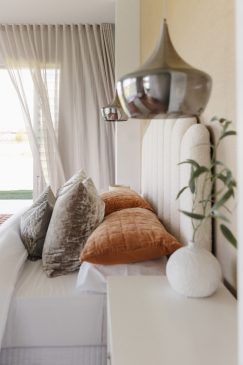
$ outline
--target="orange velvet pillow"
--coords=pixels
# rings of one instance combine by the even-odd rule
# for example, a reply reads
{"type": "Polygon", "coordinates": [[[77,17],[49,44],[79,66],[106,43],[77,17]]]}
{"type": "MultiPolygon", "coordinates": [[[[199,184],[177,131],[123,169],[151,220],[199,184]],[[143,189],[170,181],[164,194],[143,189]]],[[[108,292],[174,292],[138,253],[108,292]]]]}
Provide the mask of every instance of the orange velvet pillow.
{"type": "Polygon", "coordinates": [[[109,214],[104,220],[89,237],[81,253],[80,260],[100,264],[116,264],[129,263],[149,260],[173,253],[177,249],[182,246],[173,236],[168,233],[155,214],[147,209],[139,208],[128,208],[109,214]]]}
{"type": "Polygon", "coordinates": [[[152,211],[153,211],[153,209],[149,203],[137,193],[134,191],[130,189],[115,189],[117,190],[101,193],[100,195],[103,200],[105,203],[105,216],[108,215],[113,212],[124,209],[129,208],[133,208],[138,207],[148,209],[152,211]]]}

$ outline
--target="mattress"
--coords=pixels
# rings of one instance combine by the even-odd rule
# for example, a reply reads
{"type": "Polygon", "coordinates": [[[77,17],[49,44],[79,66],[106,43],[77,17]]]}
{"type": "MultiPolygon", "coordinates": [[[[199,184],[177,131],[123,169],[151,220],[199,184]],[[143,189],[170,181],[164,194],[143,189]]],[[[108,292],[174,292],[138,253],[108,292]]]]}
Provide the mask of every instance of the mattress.
{"type": "Polygon", "coordinates": [[[58,347],[62,346],[66,347],[93,346],[102,346],[106,345],[106,295],[104,294],[79,292],[76,288],[77,273],[67,275],[53,278],[48,278],[44,273],[42,269],[42,262],[40,260],[35,262],[27,261],[19,279],[11,303],[3,341],[3,348],[26,347],[58,347]]]}

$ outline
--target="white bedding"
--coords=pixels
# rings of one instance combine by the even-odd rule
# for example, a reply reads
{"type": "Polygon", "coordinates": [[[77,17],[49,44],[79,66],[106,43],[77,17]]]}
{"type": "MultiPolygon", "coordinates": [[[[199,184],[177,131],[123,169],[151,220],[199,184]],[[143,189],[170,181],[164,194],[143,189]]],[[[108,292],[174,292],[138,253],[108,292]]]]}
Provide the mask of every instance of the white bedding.
{"type": "Polygon", "coordinates": [[[161,259],[149,261],[142,263],[123,265],[93,265],[85,262],[80,269],[79,274],[75,273],[53,278],[48,278],[43,271],[41,260],[35,262],[27,261],[17,283],[12,299],[2,345],[3,348],[26,347],[95,346],[101,346],[106,345],[106,278],[111,275],[162,275],[165,269],[166,257],[161,259]],[[78,276],[81,284],[80,289],[76,289],[78,276]]]}
{"type": "Polygon", "coordinates": [[[108,265],[103,265],[93,264],[85,262],[81,265],[78,276],[76,285],[79,290],[84,292],[99,293],[106,293],[106,289],[107,279],[110,276],[121,276],[160,275],[165,275],[165,270],[167,259],[165,256],[158,259],[135,263],[126,264],[108,265]]]}
{"type": "Polygon", "coordinates": [[[27,261],[24,268],[15,290],[10,307],[8,319],[2,346],[5,347],[43,347],[47,346],[51,347],[60,346],[93,346],[106,344],[106,296],[103,294],[80,293],[76,288],[77,273],[53,278],[48,278],[42,270],[42,262],[40,260],[36,262],[27,261]]]}
{"type": "Polygon", "coordinates": [[[82,291],[76,288],[78,273],[52,278],[48,278],[42,269],[42,260],[34,262],[26,260],[27,254],[19,235],[19,227],[20,213],[4,224],[0,229],[0,349],[29,348],[44,348],[71,347],[76,348],[88,346],[106,346],[106,277],[110,275],[137,275],[162,274],[165,266],[165,259],[132,265],[94,266],[87,264],[83,266],[83,274],[81,269],[79,276],[84,285],[82,291]]]}
{"type": "Polygon", "coordinates": [[[40,347],[36,348],[23,348],[3,349],[0,354],[0,365],[107,365],[107,350],[105,346],[88,346],[84,347],[57,347],[53,348],[49,347],[45,348],[40,347]]]}
{"type": "Polygon", "coordinates": [[[19,233],[19,222],[20,216],[22,213],[22,212],[12,217],[0,227],[0,350],[1,348],[2,340],[7,319],[8,315],[9,307],[11,301],[12,295],[14,291],[15,285],[27,257],[27,252],[21,241],[19,233]]]}

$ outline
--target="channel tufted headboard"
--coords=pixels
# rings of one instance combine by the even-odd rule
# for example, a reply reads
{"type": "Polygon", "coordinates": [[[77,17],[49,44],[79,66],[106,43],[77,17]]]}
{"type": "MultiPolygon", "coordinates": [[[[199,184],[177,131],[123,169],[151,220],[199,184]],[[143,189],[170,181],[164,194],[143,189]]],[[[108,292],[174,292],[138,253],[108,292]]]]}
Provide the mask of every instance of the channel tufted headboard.
{"type": "MultiPolygon", "coordinates": [[[[185,245],[192,239],[192,226],[191,219],[179,212],[180,209],[190,211],[192,206],[192,195],[188,189],[185,193],[181,195],[180,199],[176,200],[177,194],[182,187],[188,184],[190,169],[188,164],[178,165],[178,163],[187,159],[193,159],[202,164],[209,166],[210,161],[209,132],[205,126],[197,123],[195,118],[181,118],[179,119],[167,119],[163,120],[157,119],[151,121],[144,135],[142,147],[142,194],[153,206],[156,210],[159,217],[169,231],[174,235],[185,245]]],[[[212,242],[211,221],[209,218],[197,233],[196,239],[200,246],[211,250],[212,242]]],[[[209,181],[205,188],[205,192],[209,192],[210,186],[209,181]]],[[[200,181],[199,191],[203,188],[200,181]]],[[[200,212],[199,206],[195,211],[200,212]]]]}

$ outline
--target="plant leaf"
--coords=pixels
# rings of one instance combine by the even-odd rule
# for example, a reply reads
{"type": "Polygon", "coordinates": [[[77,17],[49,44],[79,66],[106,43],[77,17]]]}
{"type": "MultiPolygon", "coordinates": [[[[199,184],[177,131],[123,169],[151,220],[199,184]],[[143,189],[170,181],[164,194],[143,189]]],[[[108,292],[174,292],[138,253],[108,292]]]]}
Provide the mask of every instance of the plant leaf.
{"type": "Polygon", "coordinates": [[[180,212],[187,216],[189,216],[189,217],[197,220],[201,220],[205,218],[205,216],[201,214],[194,213],[185,211],[184,210],[180,210],[180,212]]]}
{"type": "Polygon", "coordinates": [[[233,123],[230,121],[226,121],[224,125],[223,129],[225,132],[230,125],[231,124],[233,123]]]}
{"type": "MultiPolygon", "coordinates": [[[[236,182],[237,181],[233,178],[232,173],[229,169],[226,168],[217,174],[215,174],[213,175],[213,179],[215,182],[218,178],[220,180],[225,184],[223,185],[227,186],[229,190],[230,189],[235,190],[233,189],[237,186],[236,182]]],[[[234,195],[234,191],[233,192],[233,197],[234,195]]]]}
{"type": "Polygon", "coordinates": [[[217,211],[214,211],[212,214],[213,217],[216,218],[220,219],[228,223],[230,223],[230,220],[225,216],[217,211]]]}
{"type": "Polygon", "coordinates": [[[225,237],[233,246],[237,248],[237,241],[234,235],[233,234],[225,225],[221,224],[220,227],[221,231],[225,237]]]}
{"type": "Polygon", "coordinates": [[[214,163],[216,165],[225,166],[225,164],[218,160],[215,160],[214,163]]]}
{"type": "Polygon", "coordinates": [[[188,159],[182,162],[178,163],[178,165],[186,164],[190,164],[196,167],[199,167],[199,165],[196,161],[191,159],[188,159]]]}
{"type": "Polygon", "coordinates": [[[199,166],[192,174],[191,180],[192,179],[194,179],[198,177],[202,174],[209,171],[209,169],[204,166],[199,166]]]}
{"type": "Polygon", "coordinates": [[[215,175],[216,179],[218,178],[220,180],[226,185],[228,185],[228,177],[221,173],[215,175]]]}
{"type": "Polygon", "coordinates": [[[237,183],[235,179],[233,178],[231,182],[231,186],[233,187],[237,187],[237,183]]]}
{"type": "Polygon", "coordinates": [[[183,192],[188,188],[190,187],[188,186],[186,186],[182,188],[178,193],[176,197],[177,200],[183,192]]]}
{"type": "Polygon", "coordinates": [[[233,131],[228,131],[222,134],[220,138],[218,139],[221,140],[226,137],[232,135],[236,135],[236,131],[235,131],[231,130],[233,131]]]}
{"type": "Polygon", "coordinates": [[[199,166],[195,168],[192,166],[190,179],[189,182],[189,187],[192,193],[194,194],[196,189],[196,178],[197,178],[202,174],[209,171],[209,169],[204,166],[199,166]]]}
{"type": "Polygon", "coordinates": [[[233,191],[234,190],[230,189],[220,198],[220,200],[213,205],[212,210],[212,211],[216,211],[218,209],[228,201],[228,199],[233,195],[233,191]]]}
{"type": "Polygon", "coordinates": [[[217,121],[220,119],[216,116],[215,116],[213,117],[212,117],[210,121],[212,122],[217,121]]]}
{"type": "Polygon", "coordinates": [[[224,118],[220,118],[218,119],[219,123],[223,124],[223,123],[227,122],[227,119],[224,118]]]}
{"type": "Polygon", "coordinates": [[[190,190],[193,195],[195,192],[196,187],[195,183],[195,179],[191,178],[190,177],[189,186],[190,190]]]}

